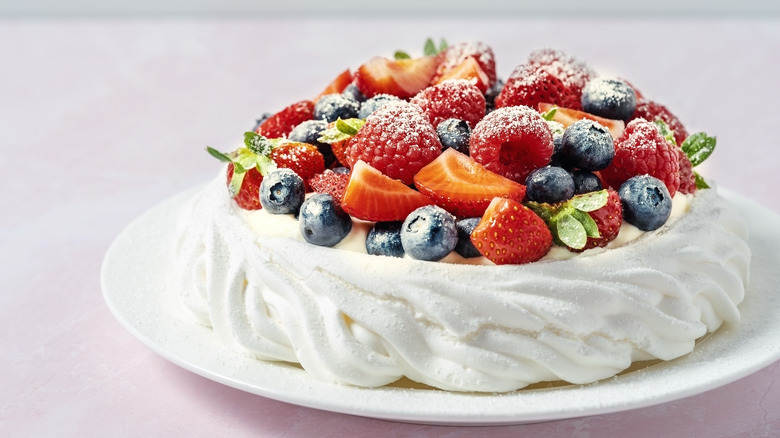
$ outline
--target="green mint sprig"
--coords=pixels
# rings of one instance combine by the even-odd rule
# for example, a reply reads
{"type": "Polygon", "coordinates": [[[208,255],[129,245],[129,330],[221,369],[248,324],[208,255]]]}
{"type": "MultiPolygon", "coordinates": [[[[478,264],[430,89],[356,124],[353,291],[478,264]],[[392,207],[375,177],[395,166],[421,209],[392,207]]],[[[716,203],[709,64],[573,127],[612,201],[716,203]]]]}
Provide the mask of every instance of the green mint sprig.
{"type": "Polygon", "coordinates": [[[525,204],[545,221],[551,233],[556,244],[575,249],[583,249],[587,242],[587,237],[596,238],[600,237],[598,226],[588,212],[595,211],[607,204],[608,200],[608,190],[601,190],[580,195],[576,195],[569,200],[559,204],[548,204],[529,201],[525,204]]]}
{"type": "MultiPolygon", "coordinates": [[[[423,51],[424,56],[433,56],[438,54],[442,52],[447,49],[448,45],[447,41],[443,38],[440,39],[438,47],[432,38],[427,38],[424,44],[423,51]]],[[[411,59],[409,53],[401,50],[397,50],[394,54],[394,59],[399,60],[411,59]]]]}
{"type": "MultiPolygon", "coordinates": [[[[699,132],[690,135],[685,139],[680,147],[682,151],[690,161],[693,168],[704,162],[713,152],[716,146],[716,137],[710,136],[703,132],[699,132]]],[[[674,138],[674,133],[663,120],[658,119],[654,122],[662,136],[673,145],[677,144],[674,138]]],[[[697,189],[706,189],[711,187],[706,181],[698,172],[694,171],[695,184],[697,189]]]]}
{"type": "Polygon", "coordinates": [[[320,136],[317,140],[322,143],[332,144],[343,141],[355,136],[363,125],[365,124],[365,120],[357,118],[345,119],[338,118],[333,127],[330,127],[321,132],[320,136]]]}

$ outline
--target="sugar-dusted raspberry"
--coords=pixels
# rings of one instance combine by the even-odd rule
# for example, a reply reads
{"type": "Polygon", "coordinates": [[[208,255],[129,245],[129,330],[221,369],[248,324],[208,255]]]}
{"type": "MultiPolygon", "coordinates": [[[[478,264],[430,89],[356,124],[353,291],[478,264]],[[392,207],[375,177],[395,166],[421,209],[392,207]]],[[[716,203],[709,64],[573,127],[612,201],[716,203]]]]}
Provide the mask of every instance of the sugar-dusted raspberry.
{"type": "Polygon", "coordinates": [[[450,46],[438,55],[439,61],[436,73],[431,82],[435,83],[449,71],[455,68],[465,61],[469,57],[473,57],[487,76],[489,80],[489,87],[493,85],[497,80],[496,66],[494,53],[491,47],[484,43],[480,42],[465,42],[450,46]]]}
{"type": "Polygon", "coordinates": [[[537,108],[539,103],[551,103],[566,108],[581,109],[580,98],[582,88],[575,88],[558,78],[556,69],[550,66],[536,66],[528,64],[524,64],[515,68],[507,80],[500,94],[496,97],[495,104],[497,108],[522,105],[537,108]]]}
{"type": "Polygon", "coordinates": [[[661,120],[666,123],[669,129],[673,131],[675,140],[679,147],[688,136],[688,132],[682,123],[666,106],[650,100],[644,100],[638,101],[632,119],[642,118],[651,121],[661,120]]]}
{"type": "Polygon", "coordinates": [[[553,137],[548,125],[538,112],[526,106],[513,106],[498,109],[485,116],[475,127],[471,135],[469,151],[472,158],[490,170],[522,184],[530,172],[549,163],[553,152],[553,137]]]}
{"type": "Polygon", "coordinates": [[[697,190],[695,175],[692,164],[688,157],[684,153],[680,152],[679,157],[680,183],[678,191],[684,194],[693,194],[697,190]]]}
{"type": "Polygon", "coordinates": [[[330,169],[328,169],[323,172],[310,177],[309,184],[313,191],[319,193],[326,193],[332,195],[335,201],[339,203],[342,197],[350,178],[350,173],[336,172],[330,169]]]}
{"type": "Polygon", "coordinates": [[[484,117],[486,104],[485,97],[476,86],[465,80],[448,80],[439,84],[426,88],[409,101],[420,106],[434,128],[444,121],[451,118],[465,120],[472,129],[480,119],[484,117]]]}
{"type": "Polygon", "coordinates": [[[536,67],[547,66],[554,75],[576,94],[580,94],[586,83],[593,78],[597,76],[595,71],[586,63],[560,50],[547,48],[534,51],[529,56],[529,64],[536,67]]]}
{"type": "Polygon", "coordinates": [[[679,160],[680,148],[672,144],[664,138],[654,123],[641,118],[635,119],[628,123],[621,137],[615,140],[615,155],[610,165],[599,173],[608,185],[615,189],[619,188],[625,181],[634,176],[648,174],[663,181],[672,197],[677,192],[680,182],[680,173],[679,160]]]}
{"type": "Polygon", "coordinates": [[[400,180],[408,185],[412,185],[414,175],[423,167],[441,154],[442,146],[435,130],[418,105],[401,101],[381,107],[367,118],[366,122],[347,146],[345,152],[347,163],[352,168],[360,159],[389,177],[400,180]]]}

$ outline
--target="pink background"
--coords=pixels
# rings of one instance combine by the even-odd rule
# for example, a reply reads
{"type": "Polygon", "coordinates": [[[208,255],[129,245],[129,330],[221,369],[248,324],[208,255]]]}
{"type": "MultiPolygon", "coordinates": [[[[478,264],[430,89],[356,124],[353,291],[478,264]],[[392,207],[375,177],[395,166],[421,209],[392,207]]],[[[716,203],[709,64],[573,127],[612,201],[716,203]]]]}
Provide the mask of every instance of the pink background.
{"type": "Polygon", "coordinates": [[[201,378],[160,358],[126,332],[110,313],[101,296],[99,273],[102,258],[113,238],[133,219],[162,200],[213,177],[219,165],[203,151],[206,145],[227,149],[237,144],[259,114],[317,94],[336,74],[377,54],[389,55],[397,48],[419,52],[426,37],[446,37],[450,42],[481,39],[495,48],[500,76],[504,77],[536,47],[558,47],[587,60],[603,72],[618,72],[649,96],[672,108],[692,132],[705,130],[718,136],[719,148],[704,170],[721,184],[780,213],[776,101],[780,101],[780,21],[748,19],[580,19],[372,20],[351,18],[319,20],[264,19],[34,20],[0,21],[0,287],[0,436],[370,436],[566,436],[589,437],[655,436],[780,436],[780,372],[778,362],[745,378],[697,396],[633,411],[528,425],[466,428],[402,424],[313,410],[262,398],[201,378]]]}

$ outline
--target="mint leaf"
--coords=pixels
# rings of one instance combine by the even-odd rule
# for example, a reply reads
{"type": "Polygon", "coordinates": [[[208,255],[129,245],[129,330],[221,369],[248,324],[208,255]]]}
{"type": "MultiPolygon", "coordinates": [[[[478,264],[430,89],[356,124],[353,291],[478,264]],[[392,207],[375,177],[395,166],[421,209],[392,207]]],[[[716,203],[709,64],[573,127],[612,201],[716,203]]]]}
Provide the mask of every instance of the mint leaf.
{"type": "Polygon", "coordinates": [[[683,143],[681,147],[686,156],[688,157],[693,167],[697,166],[706,160],[711,155],[715,148],[716,144],[716,137],[711,137],[702,131],[688,136],[683,143]]]}
{"type": "Polygon", "coordinates": [[[438,49],[437,49],[435,44],[431,38],[427,38],[425,42],[423,52],[425,56],[432,56],[437,54],[438,53],[438,49]]]}
{"type": "Polygon", "coordinates": [[[440,53],[444,51],[448,48],[448,44],[447,41],[443,38],[440,39],[439,49],[439,53],[440,53]]]}
{"type": "Polygon", "coordinates": [[[227,155],[209,146],[207,146],[206,151],[211,155],[219,160],[223,162],[229,163],[233,160],[227,155]]]}
{"type": "Polygon", "coordinates": [[[705,180],[699,173],[694,171],[695,185],[697,189],[709,189],[710,187],[708,183],[705,180]]]}
{"type": "Polygon", "coordinates": [[[264,177],[277,168],[276,163],[268,156],[257,156],[256,167],[257,169],[264,177]]]}
{"type": "Polygon", "coordinates": [[[597,225],[595,221],[590,215],[583,211],[579,210],[574,210],[570,215],[581,224],[582,224],[588,238],[589,237],[596,238],[600,237],[600,233],[597,225]]]}
{"type": "Polygon", "coordinates": [[[578,195],[571,198],[569,202],[572,207],[583,212],[588,212],[597,210],[607,204],[608,200],[608,194],[607,190],[602,190],[578,195]]]}
{"type": "Polygon", "coordinates": [[[244,142],[247,148],[251,151],[257,155],[264,156],[268,156],[273,148],[274,143],[265,137],[252,131],[244,133],[244,142]]]}
{"type": "Polygon", "coordinates": [[[583,249],[587,241],[587,234],[584,226],[576,219],[571,215],[564,215],[558,219],[555,223],[558,239],[567,246],[576,249],[583,249]]]}
{"type": "Polygon", "coordinates": [[[551,109],[542,114],[541,114],[543,119],[547,121],[551,121],[553,120],[558,108],[556,107],[552,107],[551,109]]]}
{"type": "Polygon", "coordinates": [[[365,124],[365,120],[356,118],[350,119],[338,119],[332,127],[328,128],[321,132],[317,140],[322,143],[331,144],[346,140],[357,134],[361,127],[365,124]]]}
{"type": "Polygon", "coordinates": [[[399,50],[394,53],[394,59],[396,60],[400,60],[411,59],[411,57],[408,53],[399,50]]]}
{"type": "Polygon", "coordinates": [[[674,133],[662,119],[658,119],[653,122],[658,128],[662,136],[671,144],[676,145],[676,141],[674,137],[674,133]]]}
{"type": "Polygon", "coordinates": [[[228,186],[231,197],[235,197],[239,192],[246,174],[246,170],[237,163],[234,163],[234,172],[228,186]],[[240,173],[238,170],[241,169],[240,173]]]}

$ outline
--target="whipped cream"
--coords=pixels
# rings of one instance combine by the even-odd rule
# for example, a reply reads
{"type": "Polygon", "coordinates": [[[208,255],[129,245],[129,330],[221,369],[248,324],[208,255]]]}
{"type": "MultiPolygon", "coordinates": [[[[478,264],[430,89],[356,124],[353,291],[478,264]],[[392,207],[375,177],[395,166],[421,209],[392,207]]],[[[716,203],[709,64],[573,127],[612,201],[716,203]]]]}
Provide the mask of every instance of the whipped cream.
{"type": "Polygon", "coordinates": [[[295,362],[318,379],[367,387],[383,386],[404,377],[441,389],[460,391],[511,391],[536,382],[558,380],[581,384],[613,376],[638,360],[656,359],[669,360],[691,352],[697,339],[725,323],[739,322],[738,304],[743,300],[747,284],[750,260],[746,225],[737,211],[712,189],[698,191],[695,197],[675,199],[675,218],[659,229],[648,233],[621,229],[629,238],[604,249],[596,249],[577,254],[568,252],[565,260],[553,254],[541,261],[525,265],[485,266],[421,261],[368,255],[359,249],[370,225],[363,223],[338,246],[352,251],[318,247],[301,241],[295,221],[270,220],[272,224],[240,212],[226,194],[222,174],[191,200],[180,216],[176,253],[177,283],[183,303],[201,323],[210,326],[224,344],[262,360],[295,362]]]}

